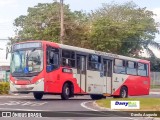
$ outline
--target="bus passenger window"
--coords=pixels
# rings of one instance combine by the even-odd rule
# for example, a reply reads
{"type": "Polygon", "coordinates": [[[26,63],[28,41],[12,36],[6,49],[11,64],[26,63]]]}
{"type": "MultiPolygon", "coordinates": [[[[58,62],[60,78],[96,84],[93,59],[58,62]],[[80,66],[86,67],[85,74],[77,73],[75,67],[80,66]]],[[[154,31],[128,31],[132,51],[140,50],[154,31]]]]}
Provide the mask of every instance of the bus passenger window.
{"type": "Polygon", "coordinates": [[[76,67],[75,66],[75,52],[67,50],[62,50],[62,61],[61,62],[62,66],[76,67]]]}
{"type": "Polygon", "coordinates": [[[89,54],[88,67],[89,70],[100,71],[101,57],[93,54],[91,54],[90,56],[89,54]]]}
{"type": "Polygon", "coordinates": [[[136,62],[128,61],[127,62],[127,74],[133,75],[137,75],[137,68],[136,70],[137,63],[136,62]]]}
{"type": "Polygon", "coordinates": [[[139,63],[138,64],[138,75],[141,76],[148,76],[148,65],[147,64],[139,63]]]}
{"type": "Polygon", "coordinates": [[[120,59],[115,59],[114,64],[114,72],[120,74],[126,74],[125,61],[120,59]]]}

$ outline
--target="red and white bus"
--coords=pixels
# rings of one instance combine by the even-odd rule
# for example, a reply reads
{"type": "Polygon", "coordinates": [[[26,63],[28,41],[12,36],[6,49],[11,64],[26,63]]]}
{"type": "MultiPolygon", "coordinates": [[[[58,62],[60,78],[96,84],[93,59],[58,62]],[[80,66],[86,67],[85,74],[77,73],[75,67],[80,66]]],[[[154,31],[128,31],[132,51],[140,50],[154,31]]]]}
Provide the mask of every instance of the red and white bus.
{"type": "Polygon", "coordinates": [[[123,98],[130,96],[148,95],[150,87],[150,62],[145,60],[138,59],[124,56],[108,53],[92,50],[77,47],[66,45],[56,43],[47,41],[29,41],[27,42],[17,43],[12,46],[11,60],[10,91],[20,93],[26,93],[33,92],[35,99],[42,99],[44,94],[50,94],[61,95],[61,99],[68,99],[76,95],[90,95],[92,99],[100,99],[106,96],[120,97],[123,98]]]}

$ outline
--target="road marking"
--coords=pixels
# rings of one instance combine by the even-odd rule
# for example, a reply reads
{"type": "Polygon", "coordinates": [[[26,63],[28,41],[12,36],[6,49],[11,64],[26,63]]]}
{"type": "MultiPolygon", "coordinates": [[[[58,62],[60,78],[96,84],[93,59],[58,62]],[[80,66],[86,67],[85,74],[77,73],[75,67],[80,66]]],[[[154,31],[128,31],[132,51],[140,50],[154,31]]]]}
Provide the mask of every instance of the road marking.
{"type": "Polygon", "coordinates": [[[7,98],[5,97],[10,98],[19,98],[28,97],[26,98],[31,97],[33,96],[16,96],[18,95],[12,96],[8,96],[10,95],[5,96],[1,95],[3,96],[0,96],[2,98],[7,98]]]}
{"type": "Polygon", "coordinates": [[[4,110],[8,110],[12,111],[16,110],[17,111],[47,111],[45,110],[39,110],[27,109],[20,109],[8,108],[0,108],[0,109],[4,110]]]}
{"type": "Polygon", "coordinates": [[[90,102],[94,102],[92,101],[88,101],[86,102],[82,102],[81,105],[83,107],[90,110],[95,111],[99,111],[94,109],[93,109],[86,106],[85,104],[90,102]]]}
{"type": "Polygon", "coordinates": [[[0,102],[0,106],[4,105],[13,106],[17,105],[26,106],[41,106],[47,103],[48,102],[37,102],[23,101],[7,101],[9,102],[1,103],[0,102]]]}
{"type": "MultiPolygon", "coordinates": [[[[95,101],[85,101],[87,102],[82,102],[80,105],[85,108],[92,111],[98,111],[100,110],[93,109],[86,106],[85,104],[91,102],[95,103],[95,101]]],[[[128,117],[123,117],[115,115],[112,117],[117,116],[115,117],[126,118],[132,120],[139,120],[137,119],[132,118],[128,117]]],[[[103,113],[106,111],[102,112],[103,113]]],[[[111,110],[111,109],[110,108],[110,110],[111,110]]]]}

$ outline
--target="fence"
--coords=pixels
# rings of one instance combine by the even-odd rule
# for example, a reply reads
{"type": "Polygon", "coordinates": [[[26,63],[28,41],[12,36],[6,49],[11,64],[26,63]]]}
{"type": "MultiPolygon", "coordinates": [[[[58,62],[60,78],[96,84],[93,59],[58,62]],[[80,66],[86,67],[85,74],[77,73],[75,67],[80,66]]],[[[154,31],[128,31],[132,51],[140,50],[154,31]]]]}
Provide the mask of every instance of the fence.
{"type": "Polygon", "coordinates": [[[152,88],[160,88],[160,72],[151,72],[151,84],[152,88]]]}

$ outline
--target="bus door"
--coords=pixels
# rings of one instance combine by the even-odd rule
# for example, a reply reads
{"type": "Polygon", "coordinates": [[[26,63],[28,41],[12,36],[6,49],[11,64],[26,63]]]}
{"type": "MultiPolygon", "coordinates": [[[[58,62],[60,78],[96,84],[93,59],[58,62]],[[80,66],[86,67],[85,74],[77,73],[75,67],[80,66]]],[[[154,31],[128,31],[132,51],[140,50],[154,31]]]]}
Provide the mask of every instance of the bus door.
{"type": "Polygon", "coordinates": [[[112,60],[104,59],[103,58],[104,70],[104,81],[105,89],[104,87],[103,92],[110,94],[112,94],[112,60]]]}
{"type": "Polygon", "coordinates": [[[76,76],[78,84],[79,85],[81,89],[80,88],[80,92],[85,92],[86,90],[86,56],[82,55],[77,55],[77,62],[76,60],[77,64],[77,78],[76,76]]]}

